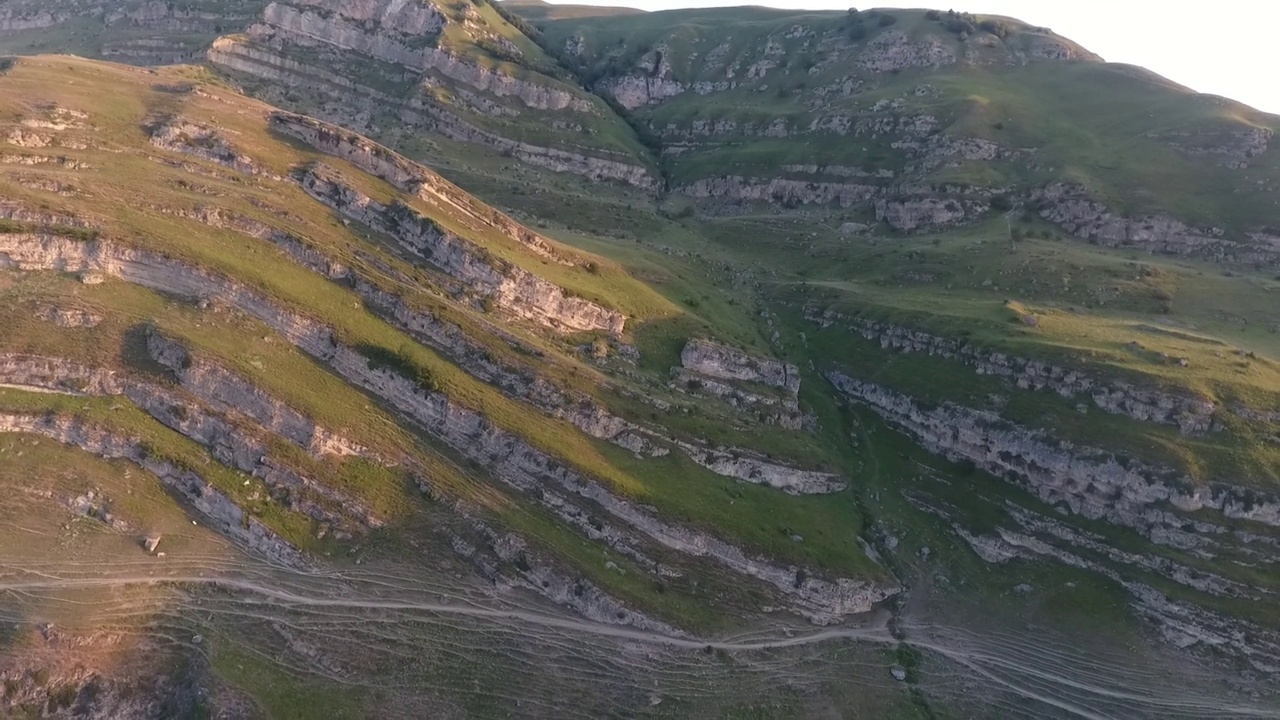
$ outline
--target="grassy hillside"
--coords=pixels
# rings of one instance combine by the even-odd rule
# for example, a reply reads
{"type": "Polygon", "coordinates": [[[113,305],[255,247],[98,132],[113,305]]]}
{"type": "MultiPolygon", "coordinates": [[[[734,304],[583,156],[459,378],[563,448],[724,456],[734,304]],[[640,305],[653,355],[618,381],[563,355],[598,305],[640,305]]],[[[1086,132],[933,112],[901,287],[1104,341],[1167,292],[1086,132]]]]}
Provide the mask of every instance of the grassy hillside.
{"type": "MultiPolygon", "coordinates": [[[[1104,63],[1071,41],[1012,19],[920,10],[814,12],[735,8],[649,12],[529,3],[325,4],[327,0],[248,9],[253,20],[221,29],[212,61],[142,68],[53,54],[0,59],[0,450],[0,483],[23,501],[0,532],[0,549],[36,536],[35,551],[8,561],[0,645],[1,708],[30,714],[82,693],[69,647],[106,648],[105,627],[127,637],[96,708],[129,718],[129,681],[157,676],[148,656],[184,669],[140,694],[182,712],[282,716],[987,717],[1059,712],[1116,717],[1273,713],[1280,644],[1275,547],[1280,540],[1280,324],[1276,320],[1276,117],[1195,93],[1140,69],[1104,63]],[[309,139],[276,105],[326,119],[309,139]],[[78,626],[62,611],[73,601],[94,611],[78,626]]],[[[166,5],[149,21],[62,20],[0,36],[0,51],[109,55],[124,27],[185,43],[203,28],[158,29],[179,11],[166,5]]]]}

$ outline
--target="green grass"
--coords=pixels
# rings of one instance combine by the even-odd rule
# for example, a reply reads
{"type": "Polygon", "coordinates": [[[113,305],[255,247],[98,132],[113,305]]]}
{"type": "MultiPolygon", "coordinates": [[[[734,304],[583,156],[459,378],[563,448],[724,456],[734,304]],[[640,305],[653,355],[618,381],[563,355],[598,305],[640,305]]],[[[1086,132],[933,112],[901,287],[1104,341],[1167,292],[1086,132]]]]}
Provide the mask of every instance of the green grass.
{"type": "MultiPolygon", "coordinates": [[[[85,160],[111,168],[110,185],[95,171],[76,178],[93,192],[92,201],[63,209],[104,218],[104,233],[223,273],[336,328],[342,339],[380,362],[391,356],[408,375],[427,379],[455,402],[483,413],[489,420],[625,496],[655,506],[660,512],[715,531],[755,552],[778,553],[790,560],[845,574],[879,573],[852,541],[860,527],[853,502],[790,497],[766,488],[741,486],[681,460],[642,462],[500,393],[366,311],[353,293],[289,262],[269,245],[233,232],[195,226],[152,205],[180,206],[215,203],[266,222],[281,222],[333,257],[369,269],[361,255],[370,253],[394,272],[373,273],[388,288],[405,287],[393,274],[402,272],[421,283],[412,295],[421,306],[457,322],[504,358],[518,355],[484,329],[491,321],[462,310],[430,286],[430,278],[386,252],[375,239],[354,235],[327,212],[303,212],[315,203],[289,184],[235,176],[212,165],[201,181],[227,194],[226,200],[186,190],[169,197],[143,188],[170,187],[185,175],[135,155],[84,150],[85,160]],[[724,497],[736,504],[733,520],[726,522],[717,504],[724,497]],[[806,537],[802,544],[789,540],[792,533],[806,537]]],[[[64,334],[33,319],[24,320],[19,350],[90,359],[115,366],[129,328],[146,321],[219,360],[298,409],[363,444],[407,454],[423,464],[434,487],[501,508],[504,501],[445,460],[454,453],[438,448],[422,452],[417,434],[402,430],[385,410],[285,344],[258,323],[222,313],[206,313],[115,282],[89,287],[40,275],[49,299],[69,290],[112,319],[98,329],[64,334]]],[[[98,83],[118,83],[122,92],[88,99],[76,83],[60,88],[51,99],[91,113],[98,142],[121,148],[148,147],[139,122],[157,107],[221,126],[224,134],[262,166],[281,174],[315,156],[294,145],[283,145],[266,133],[260,105],[221,93],[222,100],[153,92],[154,75],[72,61],[68,71],[55,61],[27,60],[10,77],[22,94],[65,73],[98,83]]],[[[675,274],[674,282],[655,290],[623,273],[623,266],[600,258],[597,272],[572,270],[581,291],[609,292],[638,316],[636,333],[647,377],[624,378],[622,386],[636,394],[661,383],[688,335],[732,333],[762,347],[747,308],[731,304],[732,293],[698,286],[698,275],[684,264],[645,250],[655,269],[675,274]],[[699,307],[682,310],[666,294],[696,296],[699,307]],[[653,352],[649,328],[663,327],[665,351],[653,352]]],[[[558,341],[525,331],[524,336],[547,351],[547,361],[519,357],[522,364],[626,410],[631,402],[600,388],[602,374],[558,341]]],[[[359,467],[311,465],[318,477],[351,489],[394,517],[407,511],[402,479],[359,467]]],[[[825,466],[825,451],[799,434],[783,433],[759,444],[803,464],[825,466]]],[[[770,434],[762,428],[740,433],[728,425],[696,419],[672,423],[679,429],[731,443],[751,444],[770,434]]],[[[13,194],[31,204],[64,205],[16,185],[13,194]]],[[[392,189],[365,177],[359,181],[374,195],[386,199],[392,189]]],[[[496,252],[518,252],[497,238],[482,240],[496,252]]],[[[553,264],[539,270],[551,275],[571,272],[553,264]]],[[[566,248],[564,252],[582,260],[592,256],[566,248]]]]}
{"type": "Polygon", "coordinates": [[[287,672],[276,663],[249,647],[242,646],[236,641],[226,638],[214,643],[211,661],[213,670],[220,678],[254,698],[267,718],[274,720],[302,720],[319,717],[338,718],[364,718],[366,691],[358,686],[342,685],[317,678],[301,678],[287,672]]]}

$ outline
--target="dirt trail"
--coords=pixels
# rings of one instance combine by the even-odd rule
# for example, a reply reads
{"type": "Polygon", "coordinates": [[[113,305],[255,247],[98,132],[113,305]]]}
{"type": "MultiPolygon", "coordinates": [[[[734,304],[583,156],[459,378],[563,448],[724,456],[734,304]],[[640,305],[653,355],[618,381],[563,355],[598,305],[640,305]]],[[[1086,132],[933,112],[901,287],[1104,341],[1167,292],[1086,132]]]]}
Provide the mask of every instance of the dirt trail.
{"type": "MultiPolygon", "coordinates": [[[[847,642],[897,645],[883,620],[861,627],[840,627],[793,634],[763,634],[725,639],[679,637],[517,607],[489,607],[470,597],[447,598],[439,602],[403,597],[410,593],[421,597],[422,589],[406,579],[365,577],[363,573],[321,574],[266,572],[245,578],[185,568],[173,574],[132,575],[127,567],[80,577],[60,577],[54,573],[0,566],[0,594],[27,596],[77,589],[146,586],[198,587],[226,594],[236,613],[265,618],[300,613],[324,618],[355,617],[363,613],[376,613],[380,624],[421,622],[432,617],[464,617],[490,622],[507,631],[522,627],[555,631],[559,637],[590,642],[590,638],[618,640],[628,644],[689,651],[715,650],[743,654],[745,660],[775,650],[847,642]]],[[[1132,674],[1108,658],[1070,658],[1055,646],[1037,647],[1031,638],[1013,638],[996,635],[973,636],[959,629],[915,624],[904,628],[912,645],[935,654],[965,668],[990,686],[1074,717],[1093,719],[1131,717],[1280,718],[1280,707],[1234,703],[1220,697],[1205,697],[1174,687],[1170,678],[1149,677],[1128,686],[1132,674]]]]}

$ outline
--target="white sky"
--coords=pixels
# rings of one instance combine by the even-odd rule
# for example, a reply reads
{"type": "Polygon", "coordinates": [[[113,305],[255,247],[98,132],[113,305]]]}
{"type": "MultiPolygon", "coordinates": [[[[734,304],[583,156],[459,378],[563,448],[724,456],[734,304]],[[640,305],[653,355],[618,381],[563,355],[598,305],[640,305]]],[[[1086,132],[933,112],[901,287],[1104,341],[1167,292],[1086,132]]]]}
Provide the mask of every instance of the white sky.
{"type": "MultiPolygon", "coordinates": [[[[1181,0],[957,0],[956,5],[940,4],[937,9],[1010,16],[1038,26],[1045,26],[1111,61],[1143,66],[1197,91],[1227,96],[1268,112],[1280,114],[1280,48],[1274,39],[1280,31],[1280,0],[1220,0],[1192,3],[1181,0]]],[[[653,10],[676,8],[743,5],[743,0],[549,0],[579,4],[616,5],[653,10]]],[[[833,0],[767,0],[753,4],[792,9],[846,9],[850,3],[833,0]]],[[[858,9],[928,7],[927,2],[900,2],[890,0],[862,3],[853,1],[858,9]]]]}

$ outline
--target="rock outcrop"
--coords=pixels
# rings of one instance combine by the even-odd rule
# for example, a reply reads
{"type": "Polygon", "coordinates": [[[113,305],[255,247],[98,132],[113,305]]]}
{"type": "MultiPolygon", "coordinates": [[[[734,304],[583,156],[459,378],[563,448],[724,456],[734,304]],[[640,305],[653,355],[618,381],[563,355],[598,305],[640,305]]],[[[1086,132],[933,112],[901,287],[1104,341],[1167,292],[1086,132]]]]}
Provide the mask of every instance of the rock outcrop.
{"type": "Polygon", "coordinates": [[[989,209],[989,205],[979,200],[954,198],[919,197],[921,198],[879,199],[874,203],[876,219],[901,232],[913,232],[943,229],[974,221],[989,209]]]}
{"type": "Polygon", "coordinates": [[[736,349],[695,338],[688,341],[681,353],[681,364],[686,369],[715,378],[759,383],[783,389],[795,396],[799,391],[800,383],[799,369],[794,365],[752,355],[736,349]]]}
{"type": "Polygon", "coordinates": [[[1053,183],[1031,194],[1031,200],[1039,209],[1041,217],[1062,227],[1074,236],[1102,246],[1131,248],[1151,252],[1178,255],[1192,255],[1218,260],[1273,263],[1280,262],[1280,247],[1251,238],[1252,242],[1231,241],[1221,228],[1197,229],[1167,214],[1152,214],[1131,218],[1120,216],[1092,197],[1083,186],[1066,183],[1053,183]]]}
{"type": "Polygon", "coordinates": [[[1186,436],[1202,435],[1214,428],[1214,414],[1223,409],[1211,400],[1188,392],[1141,386],[1115,379],[1107,379],[1084,370],[985,350],[969,342],[940,337],[921,331],[863,318],[845,316],[830,310],[822,312],[811,309],[806,312],[807,318],[825,328],[837,323],[886,349],[907,353],[917,352],[969,365],[978,374],[1007,379],[1020,389],[1029,390],[1047,389],[1067,398],[1086,396],[1099,408],[1110,413],[1124,415],[1138,421],[1174,425],[1186,436]]]}
{"type": "Polygon", "coordinates": [[[1200,540],[1182,530],[1185,520],[1175,512],[1213,511],[1227,518],[1238,518],[1280,527],[1280,499],[1269,498],[1232,486],[1204,486],[1170,469],[1153,467],[1099,450],[1054,440],[1043,433],[1010,423],[993,414],[946,403],[928,410],[905,395],[831,371],[826,375],[840,393],[851,399],[866,404],[892,424],[906,431],[926,448],[957,461],[967,461],[988,472],[1018,482],[1047,503],[1065,505],[1077,514],[1139,529],[1157,542],[1178,542],[1177,537],[1194,546],[1200,540]]]}
{"type": "Polygon", "coordinates": [[[189,366],[181,370],[189,396],[150,382],[111,371],[90,368],[57,358],[20,355],[0,355],[0,383],[30,390],[80,395],[123,396],[157,421],[205,447],[220,463],[261,479],[275,499],[286,507],[348,534],[382,526],[383,521],[347,494],[315,481],[274,456],[264,435],[245,420],[258,422],[258,427],[319,454],[352,454],[363,449],[314,425],[305,430],[310,421],[236,376],[206,361],[193,361],[176,344],[153,335],[150,350],[162,361],[174,361],[180,351],[189,366]]]}
{"type": "Polygon", "coordinates": [[[365,171],[390,183],[405,192],[450,209],[459,217],[479,228],[493,230],[534,253],[567,265],[572,265],[554,242],[495,209],[482,205],[471,195],[439,175],[391,150],[351,131],[302,115],[275,111],[270,117],[270,127],[274,130],[296,138],[327,154],[344,159],[365,171]]]}
{"type": "Polygon", "coordinates": [[[294,548],[255,518],[249,516],[225,494],[215,488],[193,471],[181,468],[169,461],[151,456],[136,442],[74,418],[6,412],[0,414],[0,431],[42,435],[102,457],[124,459],[132,461],[154,475],[198,510],[224,534],[243,543],[257,552],[277,562],[298,566],[304,563],[302,555],[294,548]]]}
{"type": "Polygon", "coordinates": [[[780,178],[765,179],[736,176],[720,176],[700,179],[679,188],[679,192],[694,198],[721,198],[739,201],[758,202],[768,202],[788,206],[836,204],[843,209],[868,200],[880,190],[877,186],[857,183],[843,183],[799,180],[780,178]]]}
{"type": "Polygon", "coordinates": [[[889,31],[880,34],[868,43],[856,62],[862,67],[873,72],[894,72],[917,67],[934,67],[956,63],[956,54],[937,37],[928,37],[919,41],[914,41],[901,32],[889,31]]]}
{"type": "MultiPolygon", "coordinates": [[[[294,262],[330,279],[349,285],[374,312],[426,345],[435,348],[474,377],[497,387],[507,396],[527,402],[540,411],[569,422],[590,436],[606,440],[643,456],[660,457],[670,453],[670,445],[684,450],[694,461],[713,472],[745,482],[768,485],[793,494],[836,492],[846,486],[839,476],[829,473],[795,468],[763,458],[741,448],[712,447],[703,442],[681,440],[614,415],[589,396],[558,387],[529,368],[513,365],[497,358],[460,328],[408,303],[401,297],[380,287],[350,267],[337,263],[293,236],[255,220],[205,205],[179,214],[215,227],[229,228],[275,244],[294,262]]],[[[704,390],[723,388],[726,401],[741,406],[766,406],[770,421],[790,429],[800,429],[803,418],[794,394],[783,396],[762,395],[699,376],[697,381],[704,390]]],[[[521,341],[507,334],[506,343],[530,353],[521,341]]],[[[272,428],[292,439],[299,435],[272,428]]],[[[492,326],[492,332],[500,336],[506,332],[492,326]]],[[[375,258],[361,258],[377,267],[375,258]]],[[[267,414],[274,416],[284,414],[287,409],[267,414]]],[[[294,440],[306,447],[306,440],[294,440]]]]}
{"type": "Polygon", "coordinates": [[[211,362],[194,356],[179,343],[155,331],[149,331],[146,338],[147,348],[151,358],[174,373],[183,388],[210,406],[223,411],[245,415],[272,432],[307,450],[317,457],[366,455],[367,449],[337,433],[320,426],[312,419],[268,394],[247,380],[211,362]]]}
{"type": "Polygon", "coordinates": [[[468,290],[488,298],[498,307],[516,317],[535,321],[555,329],[568,332],[603,331],[617,336],[624,330],[625,318],[621,313],[604,308],[583,298],[571,296],[563,289],[521,268],[492,256],[482,248],[446,230],[409,206],[397,203],[385,207],[349,185],[326,167],[313,167],[299,178],[304,190],[324,204],[347,216],[394,238],[407,250],[452,277],[468,290]]]}
{"type": "Polygon", "coordinates": [[[1266,152],[1274,133],[1269,127],[1247,127],[1237,128],[1197,132],[1187,131],[1173,131],[1147,133],[1149,137],[1158,139],[1189,155],[1210,157],[1221,165],[1233,169],[1246,169],[1254,158],[1266,152]]]}
{"type": "MultiPolygon", "coordinates": [[[[898,591],[895,586],[847,578],[826,579],[797,566],[781,566],[701,530],[666,522],[638,504],[618,496],[515,435],[492,424],[479,413],[456,403],[444,394],[423,389],[419,382],[387,368],[373,365],[365,355],[341,343],[330,328],[275,303],[261,293],[212,272],[152,253],[103,242],[84,242],[40,234],[0,234],[0,268],[106,274],[162,292],[196,298],[214,297],[267,324],[292,344],[328,366],[352,384],[370,392],[460,454],[486,468],[504,482],[547,503],[552,512],[577,527],[588,522],[581,508],[562,502],[565,495],[596,506],[646,539],[675,551],[708,558],[737,573],[766,583],[788,598],[793,608],[815,622],[826,623],[866,610],[898,591]]],[[[615,539],[625,546],[628,536],[615,539]]]]}
{"type": "MultiPolygon", "coordinates": [[[[433,42],[452,21],[431,3],[407,3],[396,0],[352,4],[335,0],[312,0],[308,2],[273,2],[263,11],[262,22],[249,27],[247,34],[251,39],[269,46],[282,44],[325,45],[407,67],[422,73],[436,73],[480,91],[500,97],[514,97],[527,107],[542,110],[566,110],[591,114],[596,108],[589,100],[549,80],[534,82],[485,66],[442,48],[433,42]]],[[[465,12],[475,12],[467,5],[465,12]]]]}
{"type": "MultiPolygon", "coordinates": [[[[483,129],[424,95],[403,96],[389,93],[336,74],[317,75],[313,67],[271,50],[235,37],[224,37],[214,42],[207,54],[208,62],[221,69],[277,85],[305,89],[332,100],[317,107],[307,107],[310,113],[353,128],[370,128],[372,114],[394,110],[399,123],[437,132],[452,140],[480,145],[533,166],[582,176],[596,181],[616,181],[646,189],[656,189],[658,181],[643,164],[617,153],[584,149],[576,145],[553,146],[536,144],[483,129]]],[[[288,106],[288,98],[265,91],[266,97],[288,106]]]]}
{"type": "Polygon", "coordinates": [[[240,152],[218,130],[181,118],[155,118],[151,123],[151,143],[157,147],[174,152],[178,152],[214,162],[242,173],[251,174],[266,174],[252,158],[240,152]]]}

